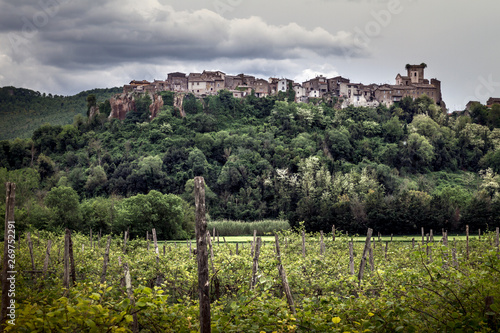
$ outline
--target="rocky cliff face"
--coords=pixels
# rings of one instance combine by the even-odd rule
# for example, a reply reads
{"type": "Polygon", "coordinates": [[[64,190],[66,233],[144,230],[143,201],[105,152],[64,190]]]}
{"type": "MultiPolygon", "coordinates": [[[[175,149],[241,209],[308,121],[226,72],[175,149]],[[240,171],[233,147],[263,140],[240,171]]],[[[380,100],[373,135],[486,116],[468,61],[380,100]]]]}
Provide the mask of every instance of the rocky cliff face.
{"type": "MultiPolygon", "coordinates": [[[[114,118],[124,120],[128,112],[132,112],[136,110],[134,96],[138,93],[131,92],[129,93],[123,93],[116,96],[110,99],[111,112],[110,113],[109,118],[114,118]]],[[[150,93],[150,97],[152,101],[149,107],[150,114],[152,119],[158,116],[164,104],[162,96],[155,94],[150,93]]],[[[183,100],[186,94],[184,93],[175,93],[174,98],[174,107],[178,108],[180,113],[180,117],[186,117],[185,113],[183,109],[183,100]]]]}
{"type": "Polygon", "coordinates": [[[100,111],[98,106],[92,106],[89,111],[89,119],[92,119],[93,118],[100,113],[100,111]]]}
{"type": "Polygon", "coordinates": [[[164,104],[162,96],[154,94],[150,96],[152,101],[152,102],[149,107],[149,108],[151,119],[153,119],[161,112],[161,108],[162,108],[164,104]]]}
{"type": "Polygon", "coordinates": [[[135,100],[132,94],[121,94],[114,97],[110,99],[111,110],[109,118],[114,118],[122,120],[126,119],[126,114],[131,111],[135,111],[135,100]]]}

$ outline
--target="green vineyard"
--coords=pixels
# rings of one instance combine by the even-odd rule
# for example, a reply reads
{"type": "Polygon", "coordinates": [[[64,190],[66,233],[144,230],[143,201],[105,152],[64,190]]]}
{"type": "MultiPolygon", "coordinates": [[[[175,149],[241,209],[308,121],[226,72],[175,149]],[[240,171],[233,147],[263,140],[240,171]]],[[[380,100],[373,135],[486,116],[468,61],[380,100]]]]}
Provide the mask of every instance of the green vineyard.
{"type": "MultiPolygon", "coordinates": [[[[212,332],[497,332],[500,328],[500,253],[498,249],[498,232],[487,232],[476,238],[454,240],[452,236],[415,237],[412,241],[384,241],[375,234],[364,242],[351,242],[351,237],[341,233],[305,233],[298,230],[277,232],[280,257],[277,256],[277,242],[267,239],[263,242],[224,243],[207,233],[210,292],[210,324],[212,332]],[[287,278],[282,278],[278,269],[280,261],[287,278]],[[290,298],[285,294],[288,287],[290,298]]],[[[196,242],[156,243],[148,239],[125,240],[124,235],[109,237],[76,233],[64,235],[40,231],[16,237],[15,248],[15,320],[6,326],[7,332],[200,332],[196,242]]]]}

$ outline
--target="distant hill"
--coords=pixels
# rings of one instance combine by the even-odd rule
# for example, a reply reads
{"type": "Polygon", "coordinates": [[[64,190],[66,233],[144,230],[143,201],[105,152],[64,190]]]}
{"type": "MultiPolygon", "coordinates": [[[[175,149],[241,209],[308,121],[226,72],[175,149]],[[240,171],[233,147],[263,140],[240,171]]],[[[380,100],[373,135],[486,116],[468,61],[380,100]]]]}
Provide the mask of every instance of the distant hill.
{"type": "Polygon", "coordinates": [[[87,108],[87,104],[86,99],[89,94],[95,94],[98,103],[103,101],[122,91],[121,87],[86,90],[79,93],[73,96],[62,96],[42,93],[28,89],[12,87],[2,87],[0,90],[0,140],[8,140],[16,138],[29,138],[35,129],[39,128],[42,124],[49,123],[53,125],[64,125],[73,123],[74,115],[81,114],[86,116],[87,108]]]}

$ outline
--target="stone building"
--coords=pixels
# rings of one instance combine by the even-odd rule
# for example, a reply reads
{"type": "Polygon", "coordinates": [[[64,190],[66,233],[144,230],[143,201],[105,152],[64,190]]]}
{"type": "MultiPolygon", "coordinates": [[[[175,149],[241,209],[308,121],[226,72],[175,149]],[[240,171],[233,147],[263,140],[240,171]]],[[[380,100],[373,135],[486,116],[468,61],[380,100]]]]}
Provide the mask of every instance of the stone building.
{"type": "Polygon", "coordinates": [[[170,88],[169,90],[176,92],[187,92],[188,90],[188,79],[185,73],[177,72],[172,72],[174,73],[169,73],[167,76],[167,81],[170,88]]]}
{"type": "Polygon", "coordinates": [[[328,92],[328,83],[326,78],[322,75],[321,75],[309,80],[302,83],[302,85],[305,89],[309,97],[321,97],[326,93],[328,92]]]}

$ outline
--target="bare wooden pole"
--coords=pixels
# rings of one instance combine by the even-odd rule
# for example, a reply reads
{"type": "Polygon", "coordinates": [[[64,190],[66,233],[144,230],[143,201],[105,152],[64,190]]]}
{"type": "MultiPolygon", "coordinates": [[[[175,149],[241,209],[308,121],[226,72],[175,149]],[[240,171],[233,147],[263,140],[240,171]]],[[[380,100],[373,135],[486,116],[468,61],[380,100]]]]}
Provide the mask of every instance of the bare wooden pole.
{"type": "Polygon", "coordinates": [[[69,233],[69,229],[66,229],[64,245],[64,259],[63,263],[64,267],[63,280],[63,287],[67,289],[69,289],[70,283],[70,270],[69,249],[69,239],[70,235],[69,233]]]}
{"type": "Polygon", "coordinates": [[[251,282],[250,289],[253,290],[257,282],[258,262],[260,253],[260,249],[262,242],[262,241],[261,237],[258,237],[257,240],[255,250],[255,254],[253,259],[252,276],[251,282]]]}
{"type": "Polygon", "coordinates": [[[158,247],[156,231],[154,227],[152,230],[153,239],[155,250],[155,252],[157,256],[159,255],[159,251],[158,247]]]}
{"type": "Polygon", "coordinates": [[[124,232],[124,236],[123,249],[123,253],[126,254],[126,247],[128,234],[128,230],[124,232]]]}
{"type": "Polygon", "coordinates": [[[354,258],[353,243],[351,240],[349,243],[349,271],[351,275],[354,275],[354,258]]]}
{"type": "Polygon", "coordinates": [[[133,292],[131,283],[131,279],[129,270],[128,263],[124,263],[123,265],[124,273],[124,278],[128,297],[131,301],[132,307],[131,312],[132,310],[133,321],[132,332],[136,333],[139,332],[138,325],[137,314],[134,310],[135,306],[135,301],[133,296],[133,292]]]}
{"type": "Polygon", "coordinates": [[[498,227],[496,227],[496,237],[495,244],[496,242],[497,251],[500,251],[500,238],[499,240],[500,228],[498,227]]]}
{"type": "MultiPolygon", "coordinates": [[[[33,248],[33,244],[31,238],[30,232],[28,232],[27,235],[27,241],[30,254],[32,269],[34,272],[36,269],[34,259],[33,248]]],[[[36,277],[34,274],[32,275],[34,283],[36,283],[36,277]]]]}
{"type": "Polygon", "coordinates": [[[50,260],[51,241],[52,240],[48,240],[48,242],[46,250],[46,254],[44,262],[43,271],[43,276],[45,277],[47,273],[48,269],[48,267],[50,260]]]}
{"type": "MultiPolygon", "coordinates": [[[[11,302],[15,299],[9,296],[11,287],[11,281],[15,281],[16,268],[15,267],[15,222],[14,218],[15,196],[16,183],[6,182],[6,210],[5,217],[4,240],[4,247],[1,282],[2,282],[2,288],[0,322],[0,328],[2,331],[8,319],[9,307],[12,307],[11,302]]],[[[12,285],[15,290],[15,284],[12,285]]]]}
{"type": "Polygon", "coordinates": [[[373,229],[369,228],[367,232],[367,235],[363,252],[361,259],[360,266],[358,274],[359,285],[360,285],[363,277],[365,265],[366,265],[366,258],[368,254],[370,246],[370,240],[372,235],[373,229]]]}
{"type": "Polygon", "coordinates": [[[205,183],[203,177],[198,176],[194,178],[195,209],[197,249],[198,277],[199,304],[200,310],[200,333],[211,333],[209,282],[207,247],[206,237],[207,227],[205,212],[206,212],[205,201],[205,183]]]}
{"type": "Polygon", "coordinates": [[[469,259],[469,225],[466,225],[466,257],[468,261],[469,259]]]}
{"type": "Polygon", "coordinates": [[[69,235],[69,252],[70,270],[70,274],[71,280],[73,287],[76,283],[76,271],[74,259],[73,250],[73,244],[71,235],[71,231],[68,229],[66,229],[66,231],[69,235]]]}
{"type": "Polygon", "coordinates": [[[305,232],[306,231],[302,230],[302,255],[304,259],[306,255],[305,240],[305,232]]]}
{"type": "Polygon", "coordinates": [[[279,243],[279,239],[277,234],[275,234],[276,254],[277,259],[278,263],[278,271],[280,276],[282,280],[283,287],[287,300],[290,310],[293,314],[296,314],[293,298],[289,286],[287,278],[285,269],[282,265],[281,258],[279,243]]]}
{"type": "Polygon", "coordinates": [[[373,249],[371,246],[369,249],[369,259],[370,267],[371,271],[374,271],[375,269],[374,258],[373,249]]]}
{"type": "Polygon", "coordinates": [[[251,250],[251,256],[254,256],[255,247],[256,243],[256,238],[257,230],[254,230],[253,234],[253,238],[251,250]]]}
{"type": "Polygon", "coordinates": [[[111,235],[109,235],[108,238],[104,256],[103,261],[103,270],[101,275],[101,279],[100,281],[102,285],[105,281],[106,273],[109,260],[109,253],[111,241],[111,235]]]}
{"type": "Polygon", "coordinates": [[[335,240],[335,225],[332,225],[332,238],[334,242],[335,240]]]}
{"type": "Polygon", "coordinates": [[[320,232],[320,254],[323,255],[325,251],[324,236],[322,229],[320,232]]]}

